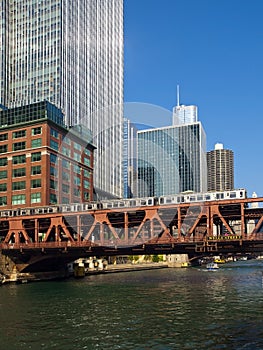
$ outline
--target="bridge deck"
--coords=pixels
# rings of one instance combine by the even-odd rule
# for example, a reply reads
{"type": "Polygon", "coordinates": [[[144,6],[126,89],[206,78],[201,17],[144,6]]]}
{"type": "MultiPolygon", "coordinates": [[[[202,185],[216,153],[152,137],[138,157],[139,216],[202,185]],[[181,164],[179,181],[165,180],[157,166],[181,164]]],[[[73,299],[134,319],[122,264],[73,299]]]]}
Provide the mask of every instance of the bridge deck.
{"type": "Polygon", "coordinates": [[[42,261],[47,255],[57,259],[71,260],[80,256],[105,255],[129,255],[171,253],[185,253],[192,254],[239,252],[263,252],[263,198],[250,199],[225,200],[211,202],[158,205],[130,208],[103,209],[77,212],[66,212],[44,213],[37,215],[24,215],[9,217],[0,217],[0,248],[2,253],[15,259],[21,264],[29,264],[41,257],[42,261]]]}

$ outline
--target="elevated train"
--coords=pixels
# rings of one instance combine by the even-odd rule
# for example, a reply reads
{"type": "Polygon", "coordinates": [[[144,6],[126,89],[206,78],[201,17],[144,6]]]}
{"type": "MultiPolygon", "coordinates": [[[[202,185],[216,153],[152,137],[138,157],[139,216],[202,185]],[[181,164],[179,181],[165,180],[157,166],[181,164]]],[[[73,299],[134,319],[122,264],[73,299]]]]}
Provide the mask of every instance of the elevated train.
{"type": "Polygon", "coordinates": [[[20,208],[7,210],[0,210],[0,218],[31,215],[38,215],[50,213],[59,213],[91,211],[97,210],[108,209],[125,208],[144,207],[157,205],[161,206],[163,205],[200,202],[209,201],[215,201],[237,199],[244,199],[248,197],[245,189],[237,189],[237,190],[217,192],[197,193],[189,191],[175,195],[169,195],[157,197],[122,199],[104,200],[96,202],[53,205],[41,207],[27,208],[20,208]]]}

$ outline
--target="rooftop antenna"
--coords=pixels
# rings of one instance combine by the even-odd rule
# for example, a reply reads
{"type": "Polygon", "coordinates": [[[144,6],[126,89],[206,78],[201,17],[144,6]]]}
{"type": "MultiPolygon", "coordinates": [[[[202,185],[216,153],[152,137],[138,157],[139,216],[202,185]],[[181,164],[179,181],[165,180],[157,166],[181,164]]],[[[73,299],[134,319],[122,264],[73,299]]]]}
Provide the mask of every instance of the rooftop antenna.
{"type": "Polygon", "coordinates": [[[177,107],[181,106],[180,105],[179,94],[179,85],[177,85],[177,107]]]}

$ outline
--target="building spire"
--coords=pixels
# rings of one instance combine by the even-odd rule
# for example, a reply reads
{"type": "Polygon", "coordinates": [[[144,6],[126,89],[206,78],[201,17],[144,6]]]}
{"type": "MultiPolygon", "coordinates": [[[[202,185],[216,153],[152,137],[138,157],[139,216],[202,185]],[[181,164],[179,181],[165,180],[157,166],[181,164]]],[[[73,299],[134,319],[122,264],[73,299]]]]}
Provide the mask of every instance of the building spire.
{"type": "Polygon", "coordinates": [[[177,107],[181,106],[180,105],[180,95],[179,97],[180,94],[179,89],[179,85],[177,85],[177,107]]]}

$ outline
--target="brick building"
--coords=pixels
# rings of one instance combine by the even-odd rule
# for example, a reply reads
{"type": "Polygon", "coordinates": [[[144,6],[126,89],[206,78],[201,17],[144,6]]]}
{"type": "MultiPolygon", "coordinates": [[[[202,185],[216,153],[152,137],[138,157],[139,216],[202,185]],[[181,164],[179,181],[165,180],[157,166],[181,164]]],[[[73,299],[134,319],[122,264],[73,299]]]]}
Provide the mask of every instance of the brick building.
{"type": "Polygon", "coordinates": [[[0,111],[0,208],[12,208],[33,207],[45,205],[67,203],[81,203],[93,200],[93,152],[95,148],[91,143],[91,134],[79,126],[70,129],[65,127],[63,111],[46,101],[0,111]]]}

